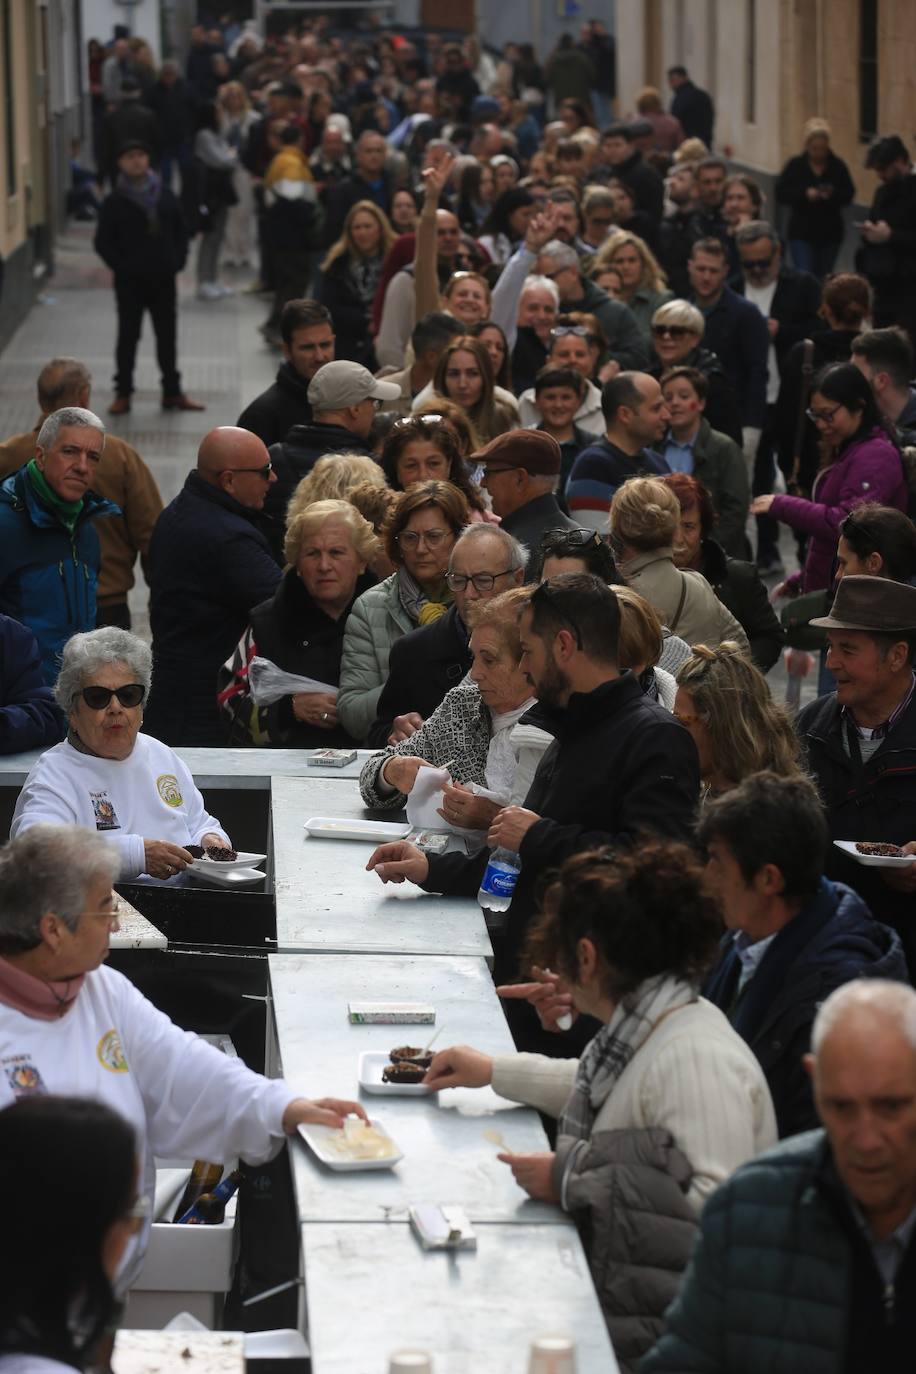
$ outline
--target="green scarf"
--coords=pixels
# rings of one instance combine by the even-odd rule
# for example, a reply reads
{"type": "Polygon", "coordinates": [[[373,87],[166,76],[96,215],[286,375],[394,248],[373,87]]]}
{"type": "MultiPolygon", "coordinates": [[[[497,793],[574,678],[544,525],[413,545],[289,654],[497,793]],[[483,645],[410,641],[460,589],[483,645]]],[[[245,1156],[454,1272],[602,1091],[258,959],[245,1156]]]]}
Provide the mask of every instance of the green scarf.
{"type": "Polygon", "coordinates": [[[65,501],[49,485],[43,473],[38,467],[36,462],[33,458],[27,465],[27,476],[42,503],[54,511],[72,535],[85,498],[81,497],[75,501],[65,501]]]}

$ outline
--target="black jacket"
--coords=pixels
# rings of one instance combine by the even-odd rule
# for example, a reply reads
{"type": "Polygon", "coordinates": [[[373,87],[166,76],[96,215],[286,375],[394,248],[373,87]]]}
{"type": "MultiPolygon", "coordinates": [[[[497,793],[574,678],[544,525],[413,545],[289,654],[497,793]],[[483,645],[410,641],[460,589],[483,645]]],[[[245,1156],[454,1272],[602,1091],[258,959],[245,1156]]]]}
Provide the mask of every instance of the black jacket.
{"type": "MultiPolygon", "coordinates": [[[[544,712],[555,738],[541,760],[524,805],[542,818],[530,828],[521,845],[521,873],[509,911],[506,947],[497,961],[497,982],[515,975],[525,930],[536,910],[538,878],[574,853],[606,844],[628,846],[646,831],[686,841],[691,836],[699,793],[699,769],[695,744],[685,728],[665,709],[644,695],[638,680],[629,671],[586,694],[573,693],[564,712],[544,712]]],[[[431,856],[426,890],[473,895],[477,892],[488,858],[487,850],[469,858],[456,854],[431,856]]],[[[562,1036],[552,1038],[561,1042],[555,1053],[563,1054],[562,1036]]]]}
{"type": "Polygon", "coordinates": [[[307,396],[309,382],[296,372],[291,362],[285,361],[278,370],[275,383],[254,399],[244,410],[237,421],[238,426],[254,433],[269,447],[284,440],[293,426],[308,424],[312,418],[311,406],[307,396]]]}
{"type": "Polygon", "coordinates": [[[759,428],[765,424],[769,342],[767,325],[760,311],[742,296],[726,286],[715,306],[705,314],[706,326],[703,343],[717,355],[738,396],[742,425],[759,428]]]}
{"type": "Polygon", "coordinates": [[[155,526],[149,550],[150,620],[153,640],[154,682],[143,728],[172,745],[223,745],[224,738],[216,708],[217,673],[234,650],[249,621],[251,608],[272,594],[282,574],[262,530],[263,518],[191,471],[177,497],[164,509],[155,526]]]}
{"type": "Polygon", "coordinates": [[[699,137],[707,147],[712,149],[715,113],[713,101],[707,92],[698,87],[692,81],[688,80],[682,83],[674,93],[669,112],[681,122],[686,138],[699,137]]]}
{"type": "MultiPolygon", "coordinates": [[[[273,594],[251,611],[251,625],[258,656],[268,659],[286,672],[309,677],[336,687],[339,682],[340,665],[346,621],[354,600],[377,582],[373,573],[367,571],[358,578],[350,605],[337,621],[326,614],[311,598],[295,569],[289,568],[273,594]]],[[[294,748],[355,747],[356,743],[341,726],[331,732],[295,719],[291,697],[285,697],[259,711],[258,727],[274,747],[294,748]]],[[[251,745],[251,734],[240,718],[237,730],[230,730],[229,744],[251,745]]]]}
{"type": "Polygon", "coordinates": [[[158,166],[161,159],[161,137],[159,121],[153,110],[138,100],[123,103],[104,117],[99,136],[99,172],[110,177],[113,182],[118,173],[117,160],[122,146],[130,140],[137,139],[149,148],[151,165],[158,166]]]}
{"type": "Polygon", "coordinates": [[[156,213],[151,220],[134,201],[117,189],[107,196],[100,208],[94,243],[95,250],[115,275],[152,281],[173,277],[184,268],[188,249],[188,230],[179,202],[170,189],[162,187],[156,213]]]}
{"type": "Polygon", "coordinates": [[[520,326],[517,331],[516,341],[512,351],[511,365],[513,386],[516,396],[534,386],[537,373],[547,362],[547,350],[532,326],[520,326]]]}
{"type": "Polygon", "coordinates": [[[337,356],[358,362],[373,372],[378,368],[369,329],[371,310],[363,304],[349,275],[349,256],[343,253],[330,266],[322,279],[319,298],[331,313],[336,341],[335,347],[337,356]]]}
{"type": "Polygon", "coordinates": [[[277,479],[269,488],[264,510],[272,522],[270,535],[275,552],[281,554],[287,507],[298,483],[311,471],[318,459],[327,454],[345,453],[372,456],[366,441],[357,434],[340,426],[313,422],[294,425],[283,441],[270,445],[269,452],[277,479]]]}
{"type": "Polygon", "coordinates": [[[452,605],[446,614],[431,624],[410,631],[391,646],[388,678],[378,702],[376,720],[370,728],[367,740],[369,748],[386,748],[395,716],[415,710],[426,721],[441,702],[448,691],[459,683],[469,670],[472,661],[468,643],[468,632],[459,616],[457,606],[452,605]]]}
{"type": "Polygon", "coordinates": [[[691,287],[687,266],[693,244],[696,240],[695,217],[693,210],[676,210],[661,221],[658,231],[658,258],[665,271],[669,285],[677,297],[684,298],[689,294],[691,287]]]}
{"type": "MultiPolygon", "coordinates": [[[[698,347],[680,365],[693,367],[702,372],[707,379],[709,390],[704,416],[713,430],[726,434],[738,444],[742,445],[742,429],[741,412],[737,393],[718,356],[708,348],[698,347]]],[[[647,370],[654,378],[659,379],[667,369],[667,365],[661,363],[654,354],[647,370]]]]}
{"type": "Polygon", "coordinates": [[[700,570],[720,599],[746,632],[754,662],[764,674],[776,663],[784,646],[784,631],[769,599],[766,586],[762,581],[755,564],[728,556],[714,539],[703,539],[700,570]]]}
{"type": "Polygon", "coordinates": [[[830,151],[823,173],[817,174],[813,171],[807,155],[803,153],[789,159],[776,181],[775,194],[777,202],[791,208],[785,236],[790,240],[801,240],[816,244],[841,243],[845,230],[842,209],[853,202],[855,190],[846,162],[830,151]],[[806,193],[810,188],[831,189],[832,193],[828,199],[809,200],[806,193]]]}
{"type": "Polygon", "coordinates": [[[558,528],[569,529],[578,528],[576,522],[564,513],[554,495],[546,492],[501,519],[501,528],[524,545],[529,553],[526,575],[526,581],[536,581],[539,575],[541,561],[538,552],[543,535],[549,530],[558,528]]]}
{"type": "Polygon", "coordinates": [[[192,91],[181,77],[173,83],[167,84],[160,80],[153,86],[150,96],[150,106],[157,120],[163,148],[171,152],[190,142],[194,131],[194,114],[196,102],[192,91]]]}
{"type": "MultiPolygon", "coordinates": [[[[821,300],[821,285],[812,274],[785,267],[780,269],[769,315],[779,323],[779,328],[773,341],[780,373],[786,356],[796,343],[823,330],[824,326],[818,314],[821,300]]],[[[745,296],[745,281],[743,275],[734,288],[740,295],[745,296]]]]}
{"type": "Polygon", "coordinates": [[[11,755],[35,748],[44,749],[64,739],[67,727],[66,718],[56,703],[52,689],[43,682],[42,661],[38,643],[31,629],[6,615],[0,614],[0,755],[11,755]]]}
{"type": "MultiPolygon", "coordinates": [[[[377,203],[373,189],[358,173],[354,173],[328,188],[326,202],[326,217],[322,242],[329,245],[335,242],[341,235],[346,217],[353,205],[362,200],[367,200],[377,203]]],[[[381,178],[383,185],[383,204],[379,207],[387,214],[391,211],[392,185],[389,173],[383,172],[381,178]]]]}
{"type": "MultiPolygon", "coordinates": [[[[826,808],[831,839],[886,842],[901,845],[916,838],[916,696],[880,746],[858,774],[840,739],[845,722],[834,692],[811,702],[797,717],[796,728],[807,755],[808,764],[826,808]]],[[[827,876],[850,885],[862,897],[875,917],[899,930],[910,965],[916,971],[916,932],[913,921],[914,896],[891,889],[881,878],[882,869],[863,866],[831,844],[825,869],[827,876]]]]}
{"type": "Polygon", "coordinates": [[[773,1100],[780,1138],[818,1127],[819,1123],[803,1058],[810,1048],[811,1029],[819,1006],[836,988],[857,977],[884,978],[906,982],[909,974],[898,934],[876,921],[858,895],[846,886],[822,880],[816,896],[773,939],[754,974],[736,1001],[741,965],[730,933],[723,938],[719,962],[709,974],[702,993],[725,1013],[761,1063],[773,1100]]]}
{"type": "Polygon", "coordinates": [[[876,300],[892,307],[900,294],[911,300],[916,292],[916,175],[910,173],[893,181],[880,185],[875,194],[868,218],[873,221],[885,220],[893,230],[890,240],[883,244],[862,243],[856,254],[856,269],[864,274],[874,288],[876,300]]]}
{"type": "Polygon", "coordinates": [[[641,151],[637,150],[624,162],[613,167],[613,175],[631,189],[639,209],[643,210],[656,223],[661,220],[664,200],[664,184],[657,171],[645,161],[641,151]]]}

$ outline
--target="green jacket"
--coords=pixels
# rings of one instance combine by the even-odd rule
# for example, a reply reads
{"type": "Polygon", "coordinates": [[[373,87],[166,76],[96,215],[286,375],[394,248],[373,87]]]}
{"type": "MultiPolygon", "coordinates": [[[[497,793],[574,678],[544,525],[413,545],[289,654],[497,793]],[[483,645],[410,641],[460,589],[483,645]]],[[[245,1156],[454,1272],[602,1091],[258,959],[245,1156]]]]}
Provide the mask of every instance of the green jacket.
{"type": "Polygon", "coordinates": [[[745,530],[750,500],[750,493],[747,470],[742,450],[729,436],[712,429],[708,421],[703,417],[693,450],[694,462],[693,476],[705,486],[710,493],[718,518],[711,534],[730,556],[741,559],[747,558],[745,530]]]}
{"type": "Polygon", "coordinates": [[[388,676],[390,651],[393,643],[415,626],[400,600],[397,572],[356,599],[348,618],[344,635],[337,706],[341,723],[353,739],[364,743],[377,713],[377,703],[388,676]]]}
{"type": "Polygon", "coordinates": [[[667,1312],[668,1331],[639,1365],[641,1373],[764,1374],[836,1374],[845,1369],[853,1249],[835,1208],[818,1182],[830,1155],[823,1130],[792,1137],[743,1166],[712,1195],[703,1212],[698,1240],[680,1294],[667,1312]]]}

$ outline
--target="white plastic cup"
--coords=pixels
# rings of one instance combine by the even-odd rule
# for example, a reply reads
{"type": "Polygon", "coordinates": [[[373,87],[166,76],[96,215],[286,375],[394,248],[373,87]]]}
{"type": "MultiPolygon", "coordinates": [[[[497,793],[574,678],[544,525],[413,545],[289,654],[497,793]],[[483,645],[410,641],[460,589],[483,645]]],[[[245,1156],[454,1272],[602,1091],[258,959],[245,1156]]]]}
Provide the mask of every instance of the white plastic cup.
{"type": "Polygon", "coordinates": [[[389,1359],[388,1374],[433,1374],[433,1365],[431,1356],[427,1351],[404,1349],[392,1353],[389,1359]]]}
{"type": "Polygon", "coordinates": [[[561,1335],[544,1335],[531,1342],[528,1374],[576,1374],[575,1342],[571,1338],[561,1335]]]}

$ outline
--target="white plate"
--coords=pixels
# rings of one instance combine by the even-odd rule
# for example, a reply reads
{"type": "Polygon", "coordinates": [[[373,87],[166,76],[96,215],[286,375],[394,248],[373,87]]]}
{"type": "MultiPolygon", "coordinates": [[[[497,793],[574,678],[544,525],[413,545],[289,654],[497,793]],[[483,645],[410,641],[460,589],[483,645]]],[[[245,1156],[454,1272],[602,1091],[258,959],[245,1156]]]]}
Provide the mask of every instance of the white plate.
{"type": "Polygon", "coordinates": [[[205,869],[194,867],[194,872],[197,879],[206,882],[225,887],[241,887],[265,881],[265,874],[257,869],[228,865],[224,866],[214,862],[205,869]]]}
{"type": "Polygon", "coordinates": [[[238,851],[236,860],[220,861],[207,858],[194,859],[190,867],[201,872],[219,871],[226,872],[234,870],[253,868],[266,860],[266,854],[249,853],[238,851]]]}
{"type": "Polygon", "coordinates": [[[381,1095],[428,1096],[433,1090],[421,1083],[390,1083],[382,1080],[382,1071],[390,1062],[389,1055],[383,1052],[363,1052],[359,1058],[358,1080],[360,1085],[367,1093],[381,1095]]]}
{"type": "Polygon", "coordinates": [[[371,1170],[383,1170],[393,1168],[403,1157],[403,1153],[377,1120],[371,1119],[370,1124],[387,1136],[395,1150],[390,1156],[383,1159],[349,1159],[329,1148],[329,1139],[341,1137],[342,1132],[332,1127],[310,1123],[299,1123],[298,1132],[321,1162],[333,1171],[348,1172],[371,1170]]]}
{"type": "Polygon", "coordinates": [[[383,842],[403,839],[409,832],[411,828],[407,823],[381,822],[377,821],[326,817],[313,817],[304,822],[304,827],[308,834],[315,837],[383,842]]]}
{"type": "Polygon", "coordinates": [[[865,866],[892,868],[903,867],[916,862],[916,855],[896,856],[887,856],[863,854],[856,849],[856,842],[849,841],[835,840],[834,845],[847,853],[857,862],[865,866]]]}

